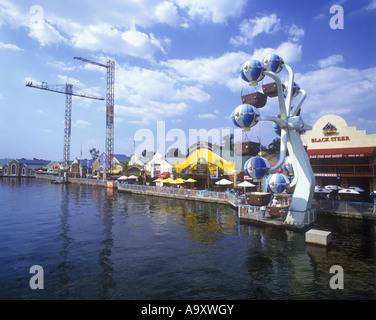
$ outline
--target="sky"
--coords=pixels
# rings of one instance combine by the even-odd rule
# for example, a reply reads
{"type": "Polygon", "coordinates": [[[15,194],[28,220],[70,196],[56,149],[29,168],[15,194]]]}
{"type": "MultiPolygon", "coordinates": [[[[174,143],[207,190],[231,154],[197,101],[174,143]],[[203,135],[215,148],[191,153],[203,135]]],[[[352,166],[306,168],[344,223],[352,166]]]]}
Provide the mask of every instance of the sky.
{"type": "MultiPolygon", "coordinates": [[[[232,110],[241,104],[241,95],[261,89],[262,83],[252,88],[239,77],[239,69],[249,59],[262,60],[268,54],[277,52],[293,70],[295,82],[308,93],[300,113],[305,123],[312,126],[322,115],[336,114],[344,118],[348,124],[368,133],[376,133],[376,64],[373,58],[376,53],[376,0],[308,1],[288,0],[284,1],[234,0],[96,0],[66,1],[40,0],[36,3],[25,0],[0,0],[0,158],[36,158],[50,160],[63,160],[65,95],[26,87],[28,81],[53,85],[73,84],[74,89],[102,97],[106,97],[106,69],[73,58],[80,57],[105,64],[109,60],[115,61],[115,105],[114,150],[116,154],[132,155],[146,148],[151,151],[164,150],[174,147],[187,148],[198,132],[216,133],[221,139],[235,129],[230,118],[232,110]]],[[[105,148],[105,102],[73,96],[72,108],[71,158],[91,158],[89,150],[95,148],[103,152],[105,148]]],[[[268,145],[276,136],[271,122],[262,121],[239,138],[268,145]]],[[[261,115],[279,115],[277,100],[269,98],[266,107],[259,109],[261,115]]],[[[289,78],[285,69],[278,74],[283,82],[289,78]]],[[[263,83],[272,81],[266,77],[263,83]]]]}

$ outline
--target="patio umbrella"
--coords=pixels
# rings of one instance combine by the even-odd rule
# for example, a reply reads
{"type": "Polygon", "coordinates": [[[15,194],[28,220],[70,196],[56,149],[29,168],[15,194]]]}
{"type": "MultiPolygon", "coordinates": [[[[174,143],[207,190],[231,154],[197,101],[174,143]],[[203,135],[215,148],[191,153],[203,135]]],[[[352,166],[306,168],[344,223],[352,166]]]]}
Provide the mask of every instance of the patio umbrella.
{"type": "Polygon", "coordinates": [[[197,180],[190,178],[184,181],[185,182],[196,182],[197,180]]]}
{"type": "Polygon", "coordinates": [[[347,194],[360,194],[359,192],[353,189],[347,188],[349,189],[343,189],[338,192],[338,193],[347,194]]]}
{"type": "Polygon", "coordinates": [[[343,188],[336,185],[328,185],[324,187],[330,190],[339,190],[343,189],[343,188]]]}
{"type": "Polygon", "coordinates": [[[241,187],[254,187],[255,185],[247,181],[244,181],[240,183],[236,186],[241,187]]]}
{"type": "Polygon", "coordinates": [[[170,178],[165,178],[167,179],[163,179],[162,182],[167,183],[172,183],[174,180],[170,178]]]}
{"type": "Polygon", "coordinates": [[[215,183],[217,185],[227,185],[232,184],[232,182],[224,178],[220,180],[215,183]]]}
{"type": "Polygon", "coordinates": [[[178,179],[174,180],[174,183],[179,184],[181,184],[185,182],[185,180],[181,178],[176,178],[178,179]]]}
{"type": "Polygon", "coordinates": [[[244,187],[244,194],[245,192],[247,187],[254,187],[255,185],[247,181],[244,181],[240,183],[236,186],[239,187],[244,187]]]}
{"type": "Polygon", "coordinates": [[[314,192],[317,193],[330,193],[331,191],[331,190],[327,188],[317,187],[319,188],[315,188],[314,192]]]}
{"type": "Polygon", "coordinates": [[[129,178],[126,176],[122,176],[117,179],[118,180],[122,180],[120,181],[125,180],[126,180],[129,178]]]}
{"type": "Polygon", "coordinates": [[[132,175],[127,178],[129,179],[137,179],[138,177],[134,175],[132,175]]]}
{"type": "Polygon", "coordinates": [[[358,192],[364,192],[365,190],[359,187],[353,186],[351,186],[347,189],[352,189],[358,192]]]}

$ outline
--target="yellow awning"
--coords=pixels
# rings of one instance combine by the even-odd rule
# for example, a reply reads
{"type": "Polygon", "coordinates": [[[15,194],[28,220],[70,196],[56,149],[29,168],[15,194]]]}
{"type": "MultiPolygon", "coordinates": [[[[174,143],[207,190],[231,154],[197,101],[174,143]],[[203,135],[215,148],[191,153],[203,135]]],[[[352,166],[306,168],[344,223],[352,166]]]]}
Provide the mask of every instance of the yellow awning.
{"type": "Polygon", "coordinates": [[[123,170],[109,170],[109,174],[120,174],[122,171],[123,170]]]}
{"type": "Polygon", "coordinates": [[[185,180],[181,178],[179,178],[175,180],[171,183],[177,184],[181,184],[185,182],[185,180]]]}
{"type": "Polygon", "coordinates": [[[208,165],[209,170],[213,175],[216,171],[216,167],[221,168],[225,174],[232,175],[235,167],[234,162],[229,162],[219,156],[208,149],[197,149],[188,156],[183,162],[175,164],[175,169],[178,174],[184,169],[191,166],[199,164],[204,164],[208,165]]]}

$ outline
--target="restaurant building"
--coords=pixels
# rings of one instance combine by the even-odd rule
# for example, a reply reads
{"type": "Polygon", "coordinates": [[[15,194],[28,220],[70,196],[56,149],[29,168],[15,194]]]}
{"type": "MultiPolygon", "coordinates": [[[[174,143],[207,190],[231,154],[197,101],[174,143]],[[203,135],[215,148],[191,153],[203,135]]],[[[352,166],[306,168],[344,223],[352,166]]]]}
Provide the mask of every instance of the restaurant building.
{"type": "Polygon", "coordinates": [[[311,165],[316,178],[316,184],[321,186],[330,185],[337,185],[344,188],[355,186],[365,190],[364,194],[366,198],[376,187],[376,178],[375,173],[376,159],[375,155],[376,139],[376,134],[369,134],[364,130],[358,130],[353,126],[348,126],[347,122],[341,117],[337,115],[326,115],[317,120],[311,130],[307,130],[306,134],[301,136],[303,143],[306,147],[310,160],[311,165]]]}

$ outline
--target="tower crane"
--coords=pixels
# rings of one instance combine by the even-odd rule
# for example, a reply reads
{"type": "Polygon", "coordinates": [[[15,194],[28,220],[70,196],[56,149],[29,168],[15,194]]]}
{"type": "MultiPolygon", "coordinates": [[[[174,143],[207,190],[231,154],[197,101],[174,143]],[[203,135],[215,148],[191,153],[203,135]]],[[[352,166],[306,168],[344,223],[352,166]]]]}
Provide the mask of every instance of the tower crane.
{"type": "Polygon", "coordinates": [[[103,101],[104,98],[90,94],[86,93],[81,90],[73,90],[73,84],[68,84],[48,85],[47,82],[42,82],[42,84],[36,84],[31,82],[27,82],[26,86],[53,92],[65,94],[66,95],[65,104],[65,114],[64,137],[64,144],[63,161],[68,164],[70,160],[70,151],[71,129],[72,102],[72,96],[75,96],[103,101]]]}
{"type": "Polygon", "coordinates": [[[110,171],[114,165],[113,161],[114,147],[114,98],[115,76],[115,62],[111,60],[107,60],[107,64],[103,64],[80,57],[74,57],[74,59],[80,60],[84,62],[96,65],[107,69],[107,74],[106,97],[106,136],[105,151],[106,161],[109,165],[110,171]]]}

